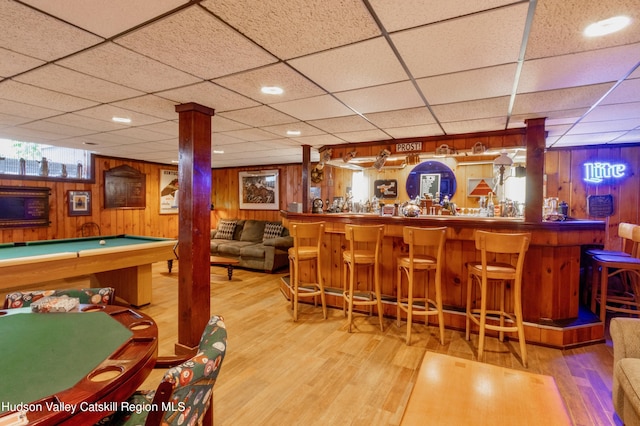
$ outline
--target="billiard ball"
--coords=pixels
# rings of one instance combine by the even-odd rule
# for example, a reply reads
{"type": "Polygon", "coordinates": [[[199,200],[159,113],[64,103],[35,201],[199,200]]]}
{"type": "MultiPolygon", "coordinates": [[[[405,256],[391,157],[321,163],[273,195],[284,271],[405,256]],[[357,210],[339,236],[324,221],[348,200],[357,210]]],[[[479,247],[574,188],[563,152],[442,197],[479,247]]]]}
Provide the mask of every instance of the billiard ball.
{"type": "Polygon", "coordinates": [[[106,241],[104,240],[100,240],[99,243],[101,245],[105,245],[106,243],[106,241]]]}

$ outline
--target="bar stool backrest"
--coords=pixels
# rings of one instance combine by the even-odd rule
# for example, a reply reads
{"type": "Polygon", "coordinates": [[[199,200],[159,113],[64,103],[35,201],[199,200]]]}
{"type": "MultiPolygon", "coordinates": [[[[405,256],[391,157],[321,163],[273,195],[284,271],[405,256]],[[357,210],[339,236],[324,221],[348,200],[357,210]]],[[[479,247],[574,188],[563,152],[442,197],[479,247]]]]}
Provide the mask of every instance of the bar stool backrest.
{"type": "Polygon", "coordinates": [[[476,239],[476,249],[480,251],[483,266],[491,262],[488,259],[487,253],[506,254],[518,254],[516,265],[514,265],[518,274],[522,273],[524,258],[529,246],[531,235],[530,233],[520,233],[510,234],[481,231],[477,230],[475,235],[476,239]]]}
{"type": "Polygon", "coordinates": [[[293,238],[294,246],[294,251],[298,256],[298,252],[302,247],[306,247],[310,248],[315,247],[319,254],[319,252],[322,242],[322,236],[324,233],[325,222],[313,222],[311,223],[293,223],[290,230],[290,234],[293,238]]]}
{"type": "Polygon", "coordinates": [[[622,240],[622,250],[627,252],[627,245],[631,244],[630,252],[632,256],[637,257],[638,247],[639,246],[638,242],[633,240],[633,233],[634,229],[638,228],[638,225],[633,224],[625,222],[621,222],[618,226],[618,235],[622,240]]]}
{"type": "MultiPolygon", "coordinates": [[[[420,228],[407,226],[403,228],[403,240],[405,244],[409,245],[409,254],[410,262],[417,255],[415,252],[416,247],[431,247],[435,249],[432,256],[439,260],[442,258],[442,254],[446,237],[446,227],[430,228],[420,228]]],[[[440,262],[438,262],[439,267],[440,262]]]]}
{"type": "Polygon", "coordinates": [[[375,225],[370,226],[354,225],[345,225],[345,236],[349,244],[349,251],[356,252],[354,251],[364,250],[357,245],[360,243],[374,243],[376,247],[370,247],[368,244],[366,249],[370,250],[374,252],[375,259],[379,259],[379,253],[384,232],[384,227],[375,225]]]}

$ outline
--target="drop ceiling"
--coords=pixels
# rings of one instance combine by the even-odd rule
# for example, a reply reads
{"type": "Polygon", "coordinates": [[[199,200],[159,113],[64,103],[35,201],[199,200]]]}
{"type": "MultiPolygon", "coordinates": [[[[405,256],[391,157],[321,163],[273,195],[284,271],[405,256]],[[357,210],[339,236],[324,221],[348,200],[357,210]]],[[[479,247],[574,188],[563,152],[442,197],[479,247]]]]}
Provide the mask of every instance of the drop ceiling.
{"type": "Polygon", "coordinates": [[[317,160],[319,147],[399,138],[446,135],[523,127],[525,119],[547,117],[547,147],[640,143],[640,0],[560,0],[516,1],[494,0],[267,0],[141,1],[119,0],[0,0],[0,138],[93,150],[99,154],[169,164],[178,160],[178,118],[174,106],[193,101],[216,110],[212,122],[212,150],[225,152],[212,155],[212,168],[302,162],[302,145],[312,146],[312,160],[317,160]],[[587,38],[581,33],[588,23],[624,14],[633,20],[624,31],[598,38],[587,38]],[[282,95],[262,94],[261,86],[282,86],[282,95]],[[131,124],[114,123],[112,116],[131,118],[131,124]]]}

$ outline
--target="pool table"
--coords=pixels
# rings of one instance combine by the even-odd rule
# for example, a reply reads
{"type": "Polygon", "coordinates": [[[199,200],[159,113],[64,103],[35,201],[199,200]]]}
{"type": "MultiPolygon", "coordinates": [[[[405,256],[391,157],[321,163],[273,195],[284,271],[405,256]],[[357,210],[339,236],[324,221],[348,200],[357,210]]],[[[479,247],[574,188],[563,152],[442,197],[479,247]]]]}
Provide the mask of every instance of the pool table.
{"type": "Polygon", "coordinates": [[[33,313],[30,308],[0,310],[0,374],[3,378],[0,384],[0,424],[68,424],[72,425],[93,424],[117,409],[120,402],[127,400],[146,379],[156,363],[158,346],[158,328],[153,319],[135,309],[111,305],[81,305],[70,312],[56,313],[33,313]]]}
{"type": "Polygon", "coordinates": [[[0,282],[0,289],[16,289],[33,284],[52,280],[89,275],[92,287],[112,287],[116,289],[116,295],[137,307],[149,304],[152,300],[151,269],[153,263],[175,258],[174,247],[176,240],[172,239],[127,235],[106,236],[11,243],[0,244],[0,274],[3,278],[0,282]]]}

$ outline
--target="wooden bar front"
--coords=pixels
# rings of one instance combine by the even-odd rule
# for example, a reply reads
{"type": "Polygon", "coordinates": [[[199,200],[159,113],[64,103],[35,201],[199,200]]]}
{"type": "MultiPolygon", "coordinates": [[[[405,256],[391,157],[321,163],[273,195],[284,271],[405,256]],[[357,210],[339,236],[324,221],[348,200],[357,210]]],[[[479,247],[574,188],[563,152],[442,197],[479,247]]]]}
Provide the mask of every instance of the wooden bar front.
{"type": "MultiPolygon", "coordinates": [[[[531,223],[518,219],[445,216],[425,216],[417,218],[393,217],[382,217],[370,214],[307,214],[282,211],[284,223],[326,221],[322,266],[322,276],[329,295],[328,300],[331,306],[342,308],[342,251],[347,247],[344,235],[345,224],[373,225],[382,224],[385,228],[382,252],[382,287],[385,315],[393,318],[396,314],[396,258],[408,251],[402,240],[402,231],[405,226],[429,227],[448,226],[442,282],[446,326],[463,330],[465,326],[466,275],[465,262],[480,259],[475,248],[474,233],[476,229],[498,232],[531,232],[532,239],[525,261],[525,273],[523,279],[523,312],[527,341],[562,348],[588,342],[598,341],[604,339],[604,325],[598,321],[586,321],[579,319],[580,297],[580,269],[581,249],[585,246],[603,245],[605,236],[605,223],[600,221],[578,221],[531,223]]],[[[309,269],[301,271],[301,281],[311,280],[315,272],[309,269]]],[[[367,277],[363,276],[357,280],[362,289],[366,285],[367,277]]]]}

